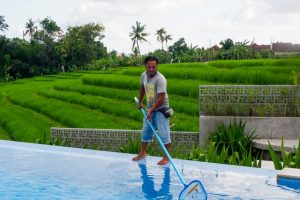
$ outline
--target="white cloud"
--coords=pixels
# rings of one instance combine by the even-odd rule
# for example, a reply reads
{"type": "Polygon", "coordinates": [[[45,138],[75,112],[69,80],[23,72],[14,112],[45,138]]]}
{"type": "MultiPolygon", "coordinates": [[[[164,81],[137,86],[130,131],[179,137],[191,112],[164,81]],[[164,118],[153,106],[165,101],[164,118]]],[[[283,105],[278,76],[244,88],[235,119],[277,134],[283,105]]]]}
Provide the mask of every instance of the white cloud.
{"type": "MultiPolygon", "coordinates": [[[[168,32],[173,35],[174,41],[182,37],[186,38],[187,43],[207,47],[210,40],[212,45],[217,44],[222,40],[229,37],[236,41],[240,41],[246,39],[251,40],[255,37],[256,42],[266,44],[270,42],[271,38],[275,41],[281,41],[300,42],[300,5],[299,0],[246,0],[242,1],[236,0],[151,0],[153,1],[142,0],[65,0],[63,6],[58,0],[48,1],[43,1],[44,5],[51,4],[61,5],[57,8],[49,6],[47,14],[57,21],[59,25],[65,29],[69,26],[78,25],[90,22],[100,22],[106,27],[104,42],[109,49],[114,49],[120,52],[130,53],[132,44],[128,34],[137,20],[146,25],[146,32],[152,34],[148,37],[149,43],[142,43],[141,48],[142,52],[152,51],[162,46],[156,41],[155,30],[161,27],[165,27],[168,32]]],[[[15,35],[17,31],[12,27],[23,27],[28,17],[24,18],[24,13],[41,18],[45,17],[39,10],[40,5],[34,7],[37,1],[29,0],[21,4],[25,4],[32,7],[29,13],[21,7],[16,9],[13,5],[7,6],[1,6],[0,13],[5,13],[11,20],[20,17],[19,22],[11,21],[18,24],[11,25],[8,35],[15,35]],[[15,11],[10,12],[9,7],[15,11]]],[[[4,4],[14,4],[8,2],[4,4]]]]}

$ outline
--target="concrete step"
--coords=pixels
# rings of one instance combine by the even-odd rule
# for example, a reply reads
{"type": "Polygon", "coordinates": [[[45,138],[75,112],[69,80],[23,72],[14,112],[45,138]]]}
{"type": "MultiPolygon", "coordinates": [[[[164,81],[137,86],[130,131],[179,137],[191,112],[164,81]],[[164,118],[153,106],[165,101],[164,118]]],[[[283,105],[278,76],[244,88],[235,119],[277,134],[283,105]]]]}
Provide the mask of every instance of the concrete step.
{"type": "MultiPolygon", "coordinates": [[[[281,151],[281,146],[282,140],[280,139],[255,139],[253,142],[253,147],[258,148],[256,149],[268,150],[269,148],[269,146],[268,141],[269,141],[273,149],[278,152],[281,151]]],[[[285,140],[284,138],[284,143],[285,151],[288,152],[295,152],[295,147],[296,149],[298,148],[299,140],[285,140]]]]}

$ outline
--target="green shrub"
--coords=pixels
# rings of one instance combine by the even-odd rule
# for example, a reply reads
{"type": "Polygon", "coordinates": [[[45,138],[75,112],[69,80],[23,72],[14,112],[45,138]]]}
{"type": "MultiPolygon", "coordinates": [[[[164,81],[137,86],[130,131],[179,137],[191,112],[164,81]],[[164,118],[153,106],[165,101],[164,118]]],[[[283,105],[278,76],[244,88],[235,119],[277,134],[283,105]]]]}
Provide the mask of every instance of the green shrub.
{"type": "Polygon", "coordinates": [[[269,152],[271,156],[272,160],[274,164],[275,169],[280,170],[286,167],[295,168],[300,168],[300,140],[299,138],[298,148],[294,150],[294,153],[289,153],[285,152],[284,144],[284,140],[282,138],[281,147],[281,160],[274,150],[269,141],[269,152]]]}
{"type": "Polygon", "coordinates": [[[223,148],[227,149],[228,147],[229,155],[234,155],[237,151],[239,156],[242,156],[243,152],[248,152],[251,147],[252,142],[255,138],[255,131],[250,132],[246,132],[245,130],[246,122],[242,122],[242,120],[241,119],[238,123],[236,119],[234,119],[233,123],[232,120],[228,126],[227,126],[222,122],[220,122],[217,126],[216,130],[210,131],[209,132],[209,140],[214,143],[217,148],[216,149],[218,153],[222,151],[223,148]]]}

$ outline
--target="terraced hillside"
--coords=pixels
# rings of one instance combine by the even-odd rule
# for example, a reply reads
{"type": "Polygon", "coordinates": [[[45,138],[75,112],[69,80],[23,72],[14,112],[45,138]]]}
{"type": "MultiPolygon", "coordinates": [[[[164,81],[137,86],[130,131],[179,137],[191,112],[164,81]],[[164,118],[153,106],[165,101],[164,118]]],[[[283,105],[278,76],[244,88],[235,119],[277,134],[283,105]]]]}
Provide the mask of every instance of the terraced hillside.
{"type": "MultiPolygon", "coordinates": [[[[9,83],[0,83],[0,139],[8,139],[20,141],[33,142],[45,135],[48,141],[50,136],[50,127],[77,127],[123,129],[141,129],[142,116],[135,106],[133,97],[138,95],[139,87],[139,76],[144,70],[144,66],[113,69],[106,71],[93,71],[62,74],[19,80],[9,83]]],[[[198,85],[203,84],[294,84],[293,72],[300,72],[300,60],[293,59],[289,60],[257,60],[235,61],[219,61],[208,63],[190,63],[167,65],[160,65],[159,70],[164,74],[168,81],[168,91],[171,105],[175,111],[175,115],[171,120],[172,130],[189,131],[199,131],[198,122],[198,85]]]]}

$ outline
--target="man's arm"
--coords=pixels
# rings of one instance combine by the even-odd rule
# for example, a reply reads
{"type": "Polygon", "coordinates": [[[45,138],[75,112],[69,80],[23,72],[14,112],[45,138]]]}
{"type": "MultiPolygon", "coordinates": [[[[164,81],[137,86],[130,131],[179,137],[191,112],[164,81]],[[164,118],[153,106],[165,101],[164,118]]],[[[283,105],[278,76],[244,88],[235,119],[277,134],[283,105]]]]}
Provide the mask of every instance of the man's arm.
{"type": "Polygon", "coordinates": [[[142,108],[143,106],[142,101],[145,94],[145,90],[144,86],[141,86],[140,89],[139,96],[139,100],[138,109],[142,108]]]}

